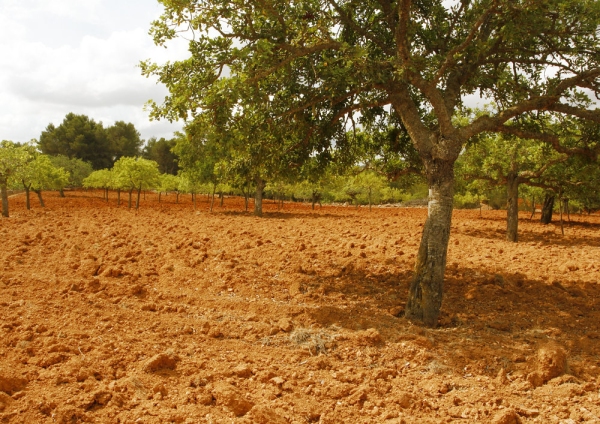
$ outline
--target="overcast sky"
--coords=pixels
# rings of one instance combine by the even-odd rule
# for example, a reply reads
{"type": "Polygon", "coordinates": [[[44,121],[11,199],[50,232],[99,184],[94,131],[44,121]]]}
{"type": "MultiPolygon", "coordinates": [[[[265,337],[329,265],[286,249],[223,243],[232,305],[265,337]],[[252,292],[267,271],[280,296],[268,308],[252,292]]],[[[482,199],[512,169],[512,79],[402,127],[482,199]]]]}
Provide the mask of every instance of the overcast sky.
{"type": "Polygon", "coordinates": [[[160,63],[186,57],[186,46],[183,42],[165,49],[154,45],[148,33],[151,21],[161,15],[162,9],[156,0],[0,0],[0,139],[23,142],[39,136],[49,123],[60,124],[67,113],[85,114],[108,127],[118,120],[133,123],[145,140],[151,137],[171,137],[174,131],[181,129],[182,124],[171,124],[167,121],[150,121],[142,106],[149,99],[161,101],[168,92],[164,87],[142,76],[137,65],[140,60],[151,59],[160,63]]]}

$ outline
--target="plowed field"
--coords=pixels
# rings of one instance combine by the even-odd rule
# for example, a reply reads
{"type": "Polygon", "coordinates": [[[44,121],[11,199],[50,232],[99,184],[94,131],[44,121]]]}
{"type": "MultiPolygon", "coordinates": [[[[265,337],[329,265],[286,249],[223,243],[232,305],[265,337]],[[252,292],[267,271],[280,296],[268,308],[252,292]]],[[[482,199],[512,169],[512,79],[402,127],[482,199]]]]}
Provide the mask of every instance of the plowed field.
{"type": "Polygon", "coordinates": [[[425,209],[325,207],[312,211],[309,205],[286,203],[282,210],[267,200],[263,219],[244,212],[242,199],[228,198],[210,214],[205,196],[194,211],[189,196],[158,198],[149,194],[137,212],[117,205],[115,194],[105,203],[99,193],[69,192],[66,198],[44,192],[47,207],[42,209],[32,197],[32,211],[25,211],[23,194],[10,198],[11,218],[0,220],[0,423],[309,423],[555,423],[600,422],[600,284],[600,216],[572,216],[563,236],[557,223],[546,226],[522,214],[519,244],[505,242],[505,211],[454,211],[443,307],[438,329],[424,329],[401,318],[426,213],[425,209]]]}

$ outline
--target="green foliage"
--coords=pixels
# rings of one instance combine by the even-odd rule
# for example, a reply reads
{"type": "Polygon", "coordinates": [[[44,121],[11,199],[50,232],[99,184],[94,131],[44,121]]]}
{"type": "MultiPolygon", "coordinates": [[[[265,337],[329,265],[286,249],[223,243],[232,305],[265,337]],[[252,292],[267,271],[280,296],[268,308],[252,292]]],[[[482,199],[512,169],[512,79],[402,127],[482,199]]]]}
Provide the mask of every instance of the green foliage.
{"type": "Polygon", "coordinates": [[[177,141],[176,137],[168,140],[164,138],[157,139],[155,138],[150,138],[147,142],[143,149],[142,156],[146,159],[153,160],[159,164],[159,171],[164,174],[169,174],[176,175],[179,168],[178,163],[178,156],[173,151],[177,141]]]}
{"type": "Polygon", "coordinates": [[[35,191],[48,190],[59,190],[65,187],[69,181],[69,172],[60,167],[55,167],[49,156],[37,154],[32,160],[27,162],[25,166],[16,176],[27,189],[31,189],[35,191]]]}
{"type": "Polygon", "coordinates": [[[20,145],[9,141],[5,140],[0,143],[0,185],[6,187],[10,179],[12,179],[22,171],[32,156],[31,152],[20,145]]]}
{"type": "Polygon", "coordinates": [[[59,155],[55,156],[49,156],[50,160],[55,167],[62,168],[69,173],[69,180],[66,186],[75,187],[83,187],[83,180],[89,176],[93,171],[92,165],[89,163],[77,158],[69,158],[63,155],[59,155]]]}
{"type": "Polygon", "coordinates": [[[142,141],[140,137],[140,134],[132,123],[126,123],[123,121],[114,122],[116,123],[105,130],[112,157],[113,162],[122,157],[132,157],[139,156],[141,152],[142,141]]]}
{"type": "Polygon", "coordinates": [[[164,174],[164,173],[160,175],[159,180],[160,182],[157,188],[159,191],[164,192],[178,191],[180,184],[180,179],[178,176],[170,174],[164,174]]]}
{"type": "Polygon", "coordinates": [[[94,170],[111,167],[117,159],[123,156],[135,156],[139,154],[141,142],[139,134],[133,124],[119,121],[112,126],[105,129],[102,124],[97,122],[85,115],[77,115],[73,113],[68,113],[60,125],[49,124],[41,134],[38,145],[42,153],[50,155],[63,155],[69,158],[77,158],[90,163],[94,170]]]}
{"type": "Polygon", "coordinates": [[[117,187],[128,190],[143,190],[152,189],[160,185],[160,173],[156,162],[142,158],[126,157],[121,157],[115,164],[112,171],[114,174],[117,187]]]}
{"type": "Polygon", "coordinates": [[[103,169],[94,171],[87,177],[83,181],[83,188],[100,188],[104,189],[115,188],[115,175],[112,170],[106,169],[103,169]]]}

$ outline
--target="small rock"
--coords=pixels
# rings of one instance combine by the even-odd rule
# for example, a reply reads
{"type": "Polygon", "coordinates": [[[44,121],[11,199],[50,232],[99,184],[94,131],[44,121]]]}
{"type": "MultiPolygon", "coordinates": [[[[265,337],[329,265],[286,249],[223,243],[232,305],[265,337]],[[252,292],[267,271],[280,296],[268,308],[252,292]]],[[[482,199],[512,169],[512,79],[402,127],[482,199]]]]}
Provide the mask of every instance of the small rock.
{"type": "Polygon", "coordinates": [[[361,333],[362,338],[366,341],[371,344],[375,344],[381,342],[381,336],[379,332],[375,329],[373,327],[362,332],[361,333]]]}
{"type": "Polygon", "coordinates": [[[177,364],[181,360],[178,356],[172,353],[162,353],[154,356],[145,362],[143,369],[146,372],[153,372],[158,371],[164,369],[175,369],[177,364]]]}
{"type": "Polygon", "coordinates": [[[11,395],[16,392],[23,390],[27,384],[27,380],[21,378],[13,377],[9,377],[0,375],[0,392],[3,392],[9,395],[11,395]]]}
{"type": "Polygon", "coordinates": [[[501,386],[506,384],[508,381],[506,373],[506,370],[503,368],[501,368],[497,375],[496,379],[496,383],[501,386]]]}
{"type": "Polygon", "coordinates": [[[516,410],[517,411],[519,415],[524,416],[529,418],[533,417],[537,417],[540,413],[538,409],[533,409],[522,407],[517,407],[516,410]]]}
{"type": "Polygon", "coordinates": [[[4,411],[4,410],[12,404],[14,400],[8,395],[6,393],[0,392],[0,412],[4,411]]]}
{"type": "Polygon", "coordinates": [[[216,399],[217,405],[223,405],[229,409],[237,416],[242,416],[244,415],[253,408],[254,404],[243,397],[234,386],[225,382],[220,382],[215,384],[212,393],[213,397],[216,399]]]}
{"type": "Polygon", "coordinates": [[[398,317],[402,315],[405,309],[403,306],[396,306],[394,307],[393,307],[388,310],[391,315],[395,317],[398,317]]]}
{"type": "Polygon", "coordinates": [[[491,422],[493,424],[518,424],[521,422],[518,415],[516,411],[511,409],[505,410],[499,412],[495,414],[491,422]]]}
{"type": "Polygon", "coordinates": [[[272,409],[266,406],[261,405],[257,405],[252,408],[250,412],[251,418],[253,423],[260,424],[286,424],[289,422],[284,418],[278,414],[272,409]]]}
{"type": "Polygon", "coordinates": [[[281,318],[278,323],[279,329],[280,329],[285,332],[290,332],[293,328],[293,326],[291,320],[288,318],[281,318]]]}
{"type": "Polygon", "coordinates": [[[283,378],[279,377],[275,377],[270,380],[274,385],[280,386],[284,384],[285,382],[285,380],[283,378]]]}
{"type": "Polygon", "coordinates": [[[240,378],[248,378],[253,375],[252,374],[252,370],[246,365],[239,365],[232,370],[233,374],[240,378]]]}
{"type": "Polygon", "coordinates": [[[541,374],[545,382],[551,379],[559,376],[565,373],[567,369],[567,358],[565,350],[559,345],[555,343],[551,343],[539,349],[537,356],[537,362],[538,370],[541,374]]]}
{"type": "Polygon", "coordinates": [[[412,402],[412,397],[409,393],[405,392],[400,392],[396,397],[395,401],[398,405],[404,409],[409,408],[412,402]]]}
{"type": "Polygon", "coordinates": [[[542,375],[538,370],[527,375],[527,380],[534,388],[539,387],[543,385],[545,381],[542,375]]]}

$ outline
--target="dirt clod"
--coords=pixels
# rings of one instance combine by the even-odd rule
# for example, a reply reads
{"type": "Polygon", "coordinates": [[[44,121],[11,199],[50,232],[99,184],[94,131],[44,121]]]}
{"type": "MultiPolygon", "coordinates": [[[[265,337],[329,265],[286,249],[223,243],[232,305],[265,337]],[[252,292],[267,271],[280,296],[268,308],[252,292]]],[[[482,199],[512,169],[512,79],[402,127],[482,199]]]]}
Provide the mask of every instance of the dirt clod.
{"type": "Polygon", "coordinates": [[[229,409],[237,416],[244,416],[254,405],[253,403],[245,399],[241,393],[232,385],[224,382],[220,382],[216,383],[212,391],[212,396],[217,400],[217,405],[223,405],[229,409]]]}
{"type": "Polygon", "coordinates": [[[537,355],[537,368],[544,382],[564,374],[567,370],[567,356],[564,348],[556,343],[549,343],[538,350],[537,355]]]}
{"type": "Polygon", "coordinates": [[[425,423],[454,422],[475,423],[594,422],[600,415],[598,402],[600,295],[598,255],[600,215],[572,215],[563,236],[557,224],[542,225],[526,213],[520,215],[518,244],[505,240],[505,211],[454,210],[438,328],[427,328],[403,318],[427,209],[384,207],[372,209],[325,205],[314,210],[301,202],[286,202],[283,208],[266,198],[262,219],[245,212],[243,199],[225,196],[222,208],[218,201],[211,214],[206,197],[198,195],[195,211],[190,195],[163,194],[159,204],[156,193],[147,192],[138,212],[129,211],[125,201],[119,207],[112,191],[108,203],[92,190],[67,192],[65,199],[52,192],[45,193],[47,208],[26,210],[23,196],[10,197],[11,218],[0,220],[0,393],[1,423],[230,423],[425,423]]]}
{"type": "Polygon", "coordinates": [[[171,370],[175,369],[180,359],[178,356],[172,353],[161,353],[152,357],[145,362],[142,369],[146,372],[154,372],[159,371],[164,369],[171,370]]]}

